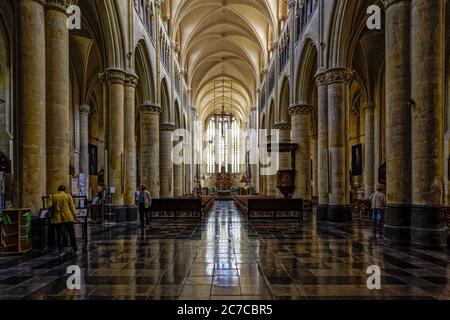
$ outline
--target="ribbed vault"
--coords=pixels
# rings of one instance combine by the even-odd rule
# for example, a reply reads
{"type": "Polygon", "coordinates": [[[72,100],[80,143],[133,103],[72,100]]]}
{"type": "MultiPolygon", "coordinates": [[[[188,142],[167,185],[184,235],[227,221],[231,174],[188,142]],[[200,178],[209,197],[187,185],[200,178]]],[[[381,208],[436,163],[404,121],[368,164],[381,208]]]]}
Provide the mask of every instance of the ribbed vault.
{"type": "Polygon", "coordinates": [[[256,104],[256,88],[260,80],[261,73],[269,58],[268,53],[273,34],[276,34],[277,22],[277,1],[261,0],[230,0],[226,1],[212,0],[195,0],[189,1],[173,0],[166,3],[170,8],[170,16],[172,38],[177,40],[177,49],[181,65],[185,72],[187,81],[192,90],[192,97],[201,120],[207,119],[209,115],[215,111],[219,112],[224,104],[226,112],[232,112],[242,122],[246,121],[250,108],[256,104]]]}

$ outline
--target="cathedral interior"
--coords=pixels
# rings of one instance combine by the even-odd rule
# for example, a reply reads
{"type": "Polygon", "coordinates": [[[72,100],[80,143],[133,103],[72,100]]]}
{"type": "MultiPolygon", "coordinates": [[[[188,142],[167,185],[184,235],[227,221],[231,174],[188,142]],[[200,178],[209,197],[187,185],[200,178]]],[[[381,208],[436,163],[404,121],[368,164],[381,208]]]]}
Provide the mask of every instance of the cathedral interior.
{"type": "Polygon", "coordinates": [[[215,300],[426,299],[449,300],[450,141],[450,1],[440,0],[0,0],[0,199],[2,236],[0,254],[0,300],[154,300],[215,300]],[[59,257],[54,249],[54,231],[41,215],[48,199],[62,184],[73,196],[80,216],[74,228],[81,251],[78,255],[59,257]],[[136,193],[144,185],[151,194],[150,228],[139,228],[136,193]],[[77,265],[81,271],[81,289],[73,290],[66,286],[68,265],[77,265]],[[377,266],[381,273],[381,289],[373,290],[367,285],[368,267],[377,266]],[[384,195],[379,222],[372,215],[374,195],[384,195]],[[17,233],[8,233],[16,222],[19,226],[17,233]]]}

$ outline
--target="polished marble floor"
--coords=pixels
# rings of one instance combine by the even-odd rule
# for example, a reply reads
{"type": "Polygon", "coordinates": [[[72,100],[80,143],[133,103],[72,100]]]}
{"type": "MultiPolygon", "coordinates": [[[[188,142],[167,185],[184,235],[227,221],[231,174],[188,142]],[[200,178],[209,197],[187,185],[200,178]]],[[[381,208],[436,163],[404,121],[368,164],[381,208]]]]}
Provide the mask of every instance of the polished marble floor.
{"type": "Polygon", "coordinates": [[[236,209],[232,202],[217,202],[207,219],[202,223],[191,221],[154,221],[150,230],[139,230],[136,225],[90,226],[90,246],[77,257],[67,256],[61,259],[53,252],[43,255],[36,252],[23,257],[0,257],[0,300],[11,299],[102,299],[170,299],[255,300],[294,299],[298,300],[335,299],[450,299],[450,269],[448,263],[448,253],[383,246],[381,230],[373,227],[368,219],[357,216],[351,224],[337,225],[316,222],[313,215],[305,215],[302,221],[261,221],[249,223],[236,209]],[[381,290],[369,290],[366,285],[368,276],[366,270],[371,264],[381,267],[381,290]],[[81,290],[67,290],[67,268],[72,264],[81,268],[81,290]]]}

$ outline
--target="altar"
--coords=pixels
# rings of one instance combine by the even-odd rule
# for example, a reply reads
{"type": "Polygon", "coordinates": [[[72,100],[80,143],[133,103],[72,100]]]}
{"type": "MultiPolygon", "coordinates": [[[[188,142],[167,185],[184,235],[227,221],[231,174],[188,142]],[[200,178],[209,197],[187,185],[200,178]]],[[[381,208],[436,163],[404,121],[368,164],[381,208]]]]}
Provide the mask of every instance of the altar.
{"type": "Polygon", "coordinates": [[[216,187],[218,195],[223,197],[226,196],[231,196],[231,191],[232,181],[231,176],[229,173],[225,172],[225,168],[222,168],[221,172],[216,175],[216,187]]]}

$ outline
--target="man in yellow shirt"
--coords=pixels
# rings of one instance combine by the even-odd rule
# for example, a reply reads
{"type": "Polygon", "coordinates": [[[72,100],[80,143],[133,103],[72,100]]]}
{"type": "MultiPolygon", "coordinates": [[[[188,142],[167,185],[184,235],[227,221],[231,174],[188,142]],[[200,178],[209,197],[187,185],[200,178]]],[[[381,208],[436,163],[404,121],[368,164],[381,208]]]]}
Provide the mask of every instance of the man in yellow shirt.
{"type": "Polygon", "coordinates": [[[78,249],[75,236],[74,223],[77,219],[75,205],[72,196],[66,193],[66,187],[61,185],[58,189],[58,193],[52,196],[53,216],[50,222],[55,226],[57,234],[57,240],[59,253],[62,257],[64,254],[64,236],[66,229],[68,232],[70,237],[70,241],[74,254],[78,253],[78,249]]]}

